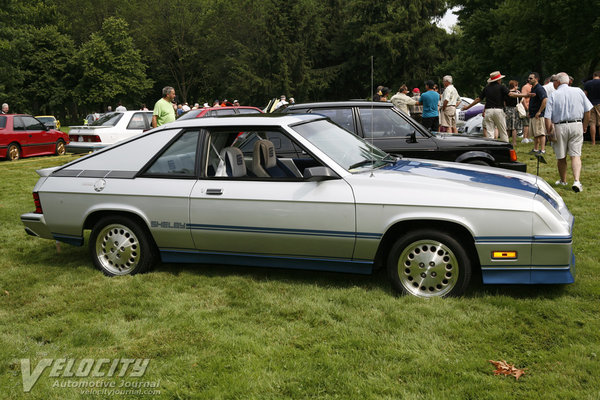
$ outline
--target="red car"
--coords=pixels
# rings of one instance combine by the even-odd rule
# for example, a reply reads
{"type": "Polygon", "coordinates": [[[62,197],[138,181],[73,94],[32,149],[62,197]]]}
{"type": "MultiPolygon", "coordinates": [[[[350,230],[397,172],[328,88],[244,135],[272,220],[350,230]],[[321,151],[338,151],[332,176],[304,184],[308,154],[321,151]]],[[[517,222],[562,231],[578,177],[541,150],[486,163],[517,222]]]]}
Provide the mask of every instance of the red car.
{"type": "Polygon", "coordinates": [[[17,160],[22,157],[57,154],[55,155],[63,155],[66,151],[66,145],[69,141],[68,135],[61,131],[48,128],[40,121],[30,115],[18,114],[8,114],[6,115],[0,115],[0,159],[5,158],[11,161],[17,160]]]}
{"type": "Polygon", "coordinates": [[[262,111],[256,107],[246,106],[225,106],[223,107],[209,107],[190,110],[179,117],[178,120],[197,118],[223,116],[230,115],[253,114],[262,113],[262,111]]]}

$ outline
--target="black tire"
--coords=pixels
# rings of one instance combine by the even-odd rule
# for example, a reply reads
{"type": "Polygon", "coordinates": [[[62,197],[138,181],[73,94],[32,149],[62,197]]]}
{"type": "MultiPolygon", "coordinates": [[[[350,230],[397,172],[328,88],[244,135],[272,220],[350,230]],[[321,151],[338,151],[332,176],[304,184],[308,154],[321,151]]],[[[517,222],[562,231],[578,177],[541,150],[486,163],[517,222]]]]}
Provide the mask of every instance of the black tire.
{"type": "Polygon", "coordinates": [[[94,265],[107,276],[126,275],[132,275],[145,272],[152,268],[158,261],[158,254],[154,243],[147,229],[131,218],[126,216],[109,216],[101,219],[95,224],[90,235],[89,244],[90,251],[94,265]]]}
{"type": "Polygon", "coordinates": [[[7,147],[6,158],[7,160],[11,161],[15,161],[21,158],[21,150],[18,144],[16,143],[12,143],[7,147]]]}
{"type": "Polygon", "coordinates": [[[65,142],[61,139],[59,139],[56,144],[55,152],[55,156],[56,155],[60,156],[66,154],[66,147],[65,142]]]}
{"type": "Polygon", "coordinates": [[[392,247],[387,260],[387,268],[393,289],[399,293],[413,295],[419,297],[442,297],[459,296],[466,290],[471,278],[471,261],[467,252],[461,244],[448,233],[427,229],[420,229],[408,233],[398,239],[392,247]]]}
{"type": "Polygon", "coordinates": [[[477,165],[490,166],[491,166],[491,164],[483,160],[471,160],[466,163],[477,165]]]}

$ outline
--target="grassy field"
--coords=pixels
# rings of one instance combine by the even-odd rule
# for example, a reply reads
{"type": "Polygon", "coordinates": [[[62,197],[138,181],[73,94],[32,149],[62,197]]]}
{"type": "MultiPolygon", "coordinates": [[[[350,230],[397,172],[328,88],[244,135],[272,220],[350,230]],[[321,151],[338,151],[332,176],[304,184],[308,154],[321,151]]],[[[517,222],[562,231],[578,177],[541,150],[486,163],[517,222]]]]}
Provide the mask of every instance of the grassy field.
{"type": "MultiPolygon", "coordinates": [[[[93,380],[111,384],[150,382],[159,386],[139,393],[113,396],[134,398],[265,399],[292,398],[389,399],[600,399],[599,347],[600,341],[600,258],[598,233],[600,196],[600,148],[584,144],[583,193],[575,194],[568,188],[558,189],[576,218],[573,243],[577,258],[576,283],[566,286],[486,286],[474,284],[463,298],[426,300],[394,296],[383,272],[371,276],[204,265],[164,265],[151,273],[130,277],[107,278],[93,268],[87,249],[62,245],[59,253],[54,242],[26,236],[18,216],[34,209],[31,191],[38,177],[34,169],[63,164],[74,156],[36,158],[0,164],[0,382],[0,398],[55,399],[90,398],[81,388],[59,387],[67,381],[90,381],[84,378],[53,377],[51,368],[44,370],[30,393],[24,393],[20,359],[30,359],[32,371],[42,359],[109,360],[124,358],[150,359],[142,378],[112,376],[93,380]],[[512,377],[494,376],[490,360],[504,360],[527,372],[517,381],[512,377]]],[[[541,165],[540,176],[552,183],[557,179],[556,164],[550,149],[547,165],[541,165]]],[[[518,156],[535,173],[534,158],[526,154],[531,146],[518,144],[518,156]]],[[[95,397],[111,398],[110,392],[95,397]]]]}

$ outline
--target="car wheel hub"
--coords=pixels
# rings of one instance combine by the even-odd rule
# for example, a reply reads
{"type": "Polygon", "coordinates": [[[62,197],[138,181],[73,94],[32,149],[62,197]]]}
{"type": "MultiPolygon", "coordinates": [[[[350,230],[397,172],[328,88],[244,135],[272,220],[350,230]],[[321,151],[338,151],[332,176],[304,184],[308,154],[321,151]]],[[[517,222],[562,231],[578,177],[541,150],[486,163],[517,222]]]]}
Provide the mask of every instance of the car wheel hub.
{"type": "Polygon", "coordinates": [[[136,235],[128,228],[122,225],[115,224],[104,227],[99,234],[96,240],[96,254],[99,262],[105,269],[116,275],[124,275],[129,273],[136,268],[140,260],[140,254],[139,241],[136,235]]]}
{"type": "Polygon", "coordinates": [[[19,151],[17,147],[16,146],[12,146],[9,150],[9,158],[12,160],[17,160],[19,157],[19,151]]]}
{"type": "Polygon", "coordinates": [[[452,251],[444,244],[434,240],[421,240],[410,244],[403,251],[398,260],[398,275],[401,283],[407,292],[420,297],[437,297],[446,295],[453,289],[457,282],[459,274],[458,262],[456,257],[452,251]]]}

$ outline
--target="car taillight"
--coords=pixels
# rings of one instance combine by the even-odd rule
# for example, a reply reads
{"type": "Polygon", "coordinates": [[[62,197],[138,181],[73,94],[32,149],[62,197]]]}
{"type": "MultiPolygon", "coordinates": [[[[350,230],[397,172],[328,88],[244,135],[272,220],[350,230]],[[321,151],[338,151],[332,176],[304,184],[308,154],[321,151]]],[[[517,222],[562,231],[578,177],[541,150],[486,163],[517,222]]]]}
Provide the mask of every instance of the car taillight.
{"type": "Polygon", "coordinates": [[[40,195],[36,192],[33,192],[33,195],[35,207],[35,213],[39,214],[43,214],[41,203],[39,196],[40,195]]]}
{"type": "Polygon", "coordinates": [[[517,155],[515,150],[514,149],[510,149],[510,160],[514,162],[515,161],[517,161],[517,155]]]}
{"type": "Polygon", "coordinates": [[[79,135],[69,135],[69,140],[73,142],[77,142],[79,139],[79,135]]]}
{"type": "Polygon", "coordinates": [[[101,138],[97,135],[92,136],[94,137],[89,137],[89,141],[92,142],[101,142],[101,138]]]}

